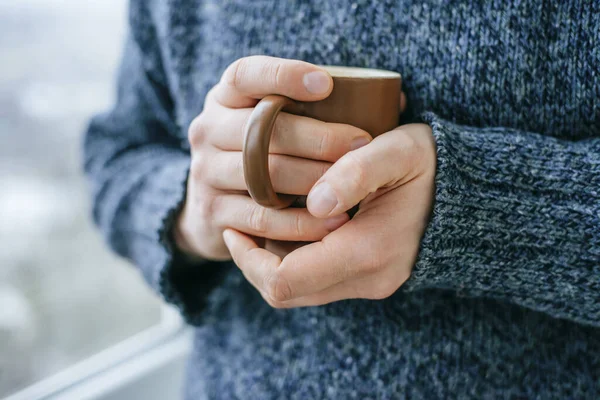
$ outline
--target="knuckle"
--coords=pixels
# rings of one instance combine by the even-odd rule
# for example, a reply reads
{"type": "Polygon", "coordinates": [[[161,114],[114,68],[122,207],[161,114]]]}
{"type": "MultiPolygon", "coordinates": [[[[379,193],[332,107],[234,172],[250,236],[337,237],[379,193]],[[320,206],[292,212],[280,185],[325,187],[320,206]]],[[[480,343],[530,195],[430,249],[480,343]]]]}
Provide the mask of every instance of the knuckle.
{"type": "Polygon", "coordinates": [[[203,196],[198,203],[198,216],[201,220],[206,221],[212,221],[217,212],[218,202],[219,204],[219,198],[216,196],[203,196]]]}
{"type": "Polygon", "coordinates": [[[269,306],[275,309],[281,309],[286,308],[284,303],[276,301],[272,299],[267,295],[263,293],[261,293],[262,296],[269,306]]]}
{"type": "Polygon", "coordinates": [[[207,175],[206,172],[206,166],[205,157],[198,156],[192,158],[190,169],[190,175],[191,179],[195,182],[199,182],[204,181],[207,175]]]}
{"type": "Polygon", "coordinates": [[[205,107],[208,107],[215,99],[216,94],[218,85],[215,85],[208,91],[205,97],[205,107]]]}
{"type": "Polygon", "coordinates": [[[277,272],[273,272],[273,273],[266,275],[264,281],[264,289],[267,296],[275,303],[283,302],[292,299],[292,291],[290,286],[288,282],[277,272]]]}
{"type": "Polygon", "coordinates": [[[293,223],[292,230],[296,236],[298,238],[299,238],[303,237],[305,232],[304,219],[300,213],[297,213],[293,219],[293,223]]]}
{"type": "Polygon", "coordinates": [[[270,66],[270,71],[275,87],[279,88],[280,87],[285,83],[285,81],[283,77],[284,73],[283,69],[283,65],[282,63],[278,61],[274,61],[270,66]]]}
{"type": "Polygon", "coordinates": [[[229,174],[228,166],[229,159],[226,157],[219,157],[224,153],[205,152],[200,156],[203,160],[199,178],[206,186],[213,188],[218,188],[221,183],[222,183],[221,178],[224,174],[229,174]]]}
{"type": "Polygon", "coordinates": [[[251,57],[243,57],[233,62],[226,70],[223,77],[226,84],[235,88],[239,87],[243,82],[245,76],[246,76],[251,57]]]}
{"type": "Polygon", "coordinates": [[[324,126],[321,131],[321,135],[320,139],[317,144],[317,148],[315,149],[317,156],[321,159],[327,159],[332,158],[334,151],[332,150],[336,148],[335,138],[335,134],[333,128],[328,124],[323,124],[324,126]]]}
{"type": "Polygon", "coordinates": [[[368,168],[366,164],[366,160],[357,156],[354,152],[348,152],[344,158],[344,176],[349,177],[349,190],[353,192],[362,192],[367,193],[371,191],[368,185],[368,168]]]}
{"type": "Polygon", "coordinates": [[[401,143],[401,148],[402,156],[407,157],[414,157],[415,155],[419,155],[421,148],[421,144],[416,138],[411,135],[403,135],[403,140],[399,143],[401,143]]]}
{"type": "Polygon", "coordinates": [[[188,132],[188,140],[192,148],[197,148],[201,146],[205,142],[208,135],[208,127],[207,123],[206,118],[203,114],[200,114],[192,121],[189,127],[188,132]]]}
{"type": "Polygon", "coordinates": [[[218,178],[218,174],[215,174],[215,168],[211,162],[205,162],[203,168],[201,180],[207,187],[216,188],[219,181],[218,178]]]}
{"type": "Polygon", "coordinates": [[[270,59],[262,65],[261,68],[261,76],[265,78],[265,83],[272,87],[273,90],[284,89],[289,83],[286,76],[287,72],[286,66],[282,60],[278,59],[270,59]]]}
{"type": "Polygon", "coordinates": [[[374,300],[381,300],[389,297],[395,293],[398,288],[395,282],[388,279],[380,279],[370,290],[368,298],[374,300]]]}
{"type": "Polygon", "coordinates": [[[366,261],[367,262],[364,262],[362,267],[362,271],[368,274],[371,274],[376,273],[382,270],[383,269],[383,265],[380,261],[379,257],[377,255],[373,255],[369,257],[368,257],[366,261]]]}
{"type": "Polygon", "coordinates": [[[252,205],[252,207],[247,214],[248,218],[247,222],[250,229],[256,233],[260,234],[264,234],[268,231],[269,225],[268,214],[268,210],[264,207],[257,205],[252,205]]]}
{"type": "Polygon", "coordinates": [[[388,257],[389,250],[385,249],[383,244],[376,244],[371,247],[371,250],[365,253],[365,258],[361,269],[365,272],[369,274],[377,273],[381,271],[387,267],[388,263],[386,262],[388,257]]]}
{"type": "Polygon", "coordinates": [[[425,148],[425,141],[421,138],[404,132],[401,136],[401,140],[395,142],[397,147],[392,150],[402,158],[407,161],[407,166],[413,168],[418,168],[426,155],[425,148]]]}

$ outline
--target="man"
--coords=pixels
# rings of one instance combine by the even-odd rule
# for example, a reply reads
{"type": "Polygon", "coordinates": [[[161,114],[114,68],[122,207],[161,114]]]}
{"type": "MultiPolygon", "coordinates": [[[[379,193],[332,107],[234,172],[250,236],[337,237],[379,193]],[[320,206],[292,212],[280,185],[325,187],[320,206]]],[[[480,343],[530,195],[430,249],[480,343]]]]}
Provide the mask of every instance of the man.
{"type": "Polygon", "coordinates": [[[532,2],[456,2],[440,5],[433,1],[254,1],[173,1],[166,3],[131,0],[129,37],[120,74],[119,98],[113,110],[92,120],[86,140],[86,169],[94,185],[95,218],[113,249],[139,266],[146,279],[196,327],[194,352],[188,368],[186,398],[248,399],[443,398],[598,398],[600,391],[600,112],[597,99],[600,92],[598,5],[590,1],[570,1],[544,8],[532,2]],[[307,101],[325,98],[331,90],[331,79],[317,64],[381,68],[401,72],[409,105],[401,126],[372,140],[369,133],[348,125],[336,125],[282,113],[271,146],[271,176],[277,192],[307,195],[307,208],[263,209],[247,196],[241,168],[242,132],[245,120],[262,95],[276,93],[307,101]],[[350,221],[346,211],[357,203],[361,209],[350,221]]]}

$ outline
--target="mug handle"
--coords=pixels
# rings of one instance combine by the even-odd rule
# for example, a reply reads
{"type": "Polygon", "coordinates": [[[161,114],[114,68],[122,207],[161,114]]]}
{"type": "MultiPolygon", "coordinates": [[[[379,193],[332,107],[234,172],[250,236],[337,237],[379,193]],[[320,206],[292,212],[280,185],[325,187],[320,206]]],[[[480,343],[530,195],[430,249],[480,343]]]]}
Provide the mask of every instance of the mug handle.
{"type": "Polygon", "coordinates": [[[278,95],[268,95],[257,104],[250,116],[244,131],[243,154],[243,166],[245,182],[250,196],[260,205],[268,208],[279,209],[288,207],[295,201],[298,196],[290,195],[278,195],[275,191],[270,178],[268,158],[270,141],[276,117],[284,107],[295,104],[291,98],[278,95]]]}

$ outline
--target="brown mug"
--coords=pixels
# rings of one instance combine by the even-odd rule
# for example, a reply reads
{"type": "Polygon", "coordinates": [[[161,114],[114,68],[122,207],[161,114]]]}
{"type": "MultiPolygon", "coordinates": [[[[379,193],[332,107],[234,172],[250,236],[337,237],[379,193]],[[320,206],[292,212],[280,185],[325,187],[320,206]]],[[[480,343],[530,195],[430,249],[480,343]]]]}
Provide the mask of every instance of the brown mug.
{"type": "Polygon", "coordinates": [[[298,102],[280,95],[268,95],[257,104],[250,117],[244,132],[243,165],[245,179],[250,196],[259,204],[265,207],[280,209],[290,206],[298,196],[294,195],[278,195],[274,190],[269,174],[268,158],[270,140],[275,120],[281,110],[294,114],[313,118],[325,122],[349,124],[364,130],[374,137],[398,127],[400,113],[401,77],[399,73],[384,70],[334,66],[322,66],[333,77],[333,90],[327,98],[314,102],[298,102]]]}

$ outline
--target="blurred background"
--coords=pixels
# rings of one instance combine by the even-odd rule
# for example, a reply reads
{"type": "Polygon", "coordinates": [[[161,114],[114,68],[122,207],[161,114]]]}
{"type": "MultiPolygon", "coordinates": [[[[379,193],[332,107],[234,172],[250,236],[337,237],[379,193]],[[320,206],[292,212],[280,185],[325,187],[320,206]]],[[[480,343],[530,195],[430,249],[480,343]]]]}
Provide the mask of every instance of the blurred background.
{"type": "Polygon", "coordinates": [[[160,322],[160,301],[145,285],[135,269],[109,252],[90,220],[90,202],[86,182],[81,171],[81,154],[82,134],[91,115],[109,107],[113,100],[115,70],[119,60],[126,22],[126,0],[83,1],[79,0],[0,0],[0,345],[0,398],[34,383],[160,322]]]}

